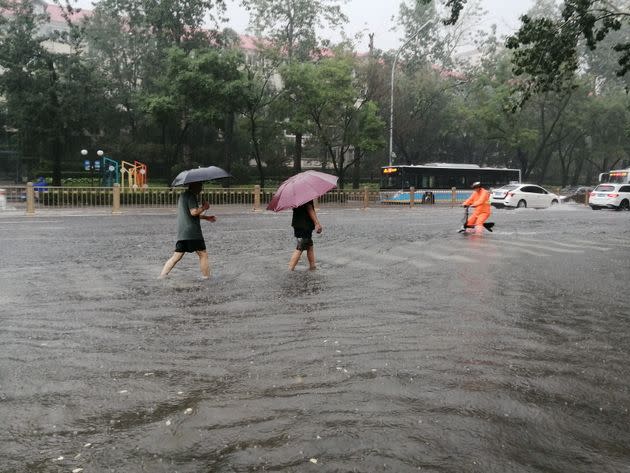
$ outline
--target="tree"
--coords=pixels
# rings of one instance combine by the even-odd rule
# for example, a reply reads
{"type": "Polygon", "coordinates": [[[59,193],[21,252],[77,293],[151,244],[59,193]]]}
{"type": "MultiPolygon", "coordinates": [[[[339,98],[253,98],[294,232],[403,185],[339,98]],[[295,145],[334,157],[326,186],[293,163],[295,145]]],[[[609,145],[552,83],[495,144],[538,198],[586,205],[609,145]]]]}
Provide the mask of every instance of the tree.
{"type": "MultiPolygon", "coordinates": [[[[443,19],[444,24],[449,25],[455,24],[459,19],[460,15],[462,11],[465,7],[468,0],[444,0],[443,2],[447,12],[448,12],[448,16],[443,19]]],[[[428,4],[433,2],[435,0],[416,0],[420,4],[428,4]]]]}
{"type": "Polygon", "coordinates": [[[61,185],[61,170],[63,157],[71,150],[73,140],[98,129],[98,112],[96,105],[101,96],[99,83],[92,63],[82,60],[82,30],[69,22],[73,11],[67,7],[63,9],[68,25],[68,30],[64,32],[55,31],[45,34],[40,33],[48,19],[45,13],[36,13],[33,2],[25,0],[0,2],[0,8],[4,12],[0,29],[0,68],[4,71],[0,76],[0,92],[7,102],[8,118],[12,126],[18,130],[21,155],[31,154],[48,157],[52,163],[53,185],[61,185]],[[66,45],[67,52],[55,52],[46,48],[45,43],[51,40],[66,45]]]}
{"type": "Polygon", "coordinates": [[[279,58],[273,51],[262,52],[255,62],[247,62],[244,67],[245,82],[244,93],[243,113],[247,121],[248,128],[252,150],[252,154],[258,170],[260,186],[264,187],[265,180],[262,151],[264,128],[270,129],[274,127],[274,123],[272,105],[277,102],[282,93],[280,89],[278,69],[279,65],[279,58]]]}
{"type": "MultiPolygon", "coordinates": [[[[203,26],[208,16],[212,18],[223,12],[225,6],[223,0],[165,0],[158,2],[147,0],[103,0],[97,3],[86,27],[88,46],[86,54],[99,68],[99,73],[107,85],[107,96],[116,106],[117,113],[107,121],[111,130],[110,143],[118,139],[132,149],[127,150],[132,153],[142,140],[138,134],[143,131],[153,134],[142,107],[142,97],[147,94],[158,93],[159,82],[168,61],[168,52],[171,47],[177,47],[187,51],[221,45],[224,41],[222,33],[206,31],[203,26]]],[[[173,129],[179,126],[173,118],[169,121],[160,121],[162,153],[167,163],[173,160],[167,145],[169,134],[174,134],[173,129]]]]}
{"type": "Polygon", "coordinates": [[[449,136],[451,108],[454,91],[462,85],[461,79],[443,76],[428,67],[402,75],[398,80],[397,92],[394,97],[395,109],[394,143],[399,162],[409,164],[420,164],[424,162],[439,161],[444,159],[444,139],[449,136]]]}
{"type": "Polygon", "coordinates": [[[250,12],[250,25],[255,34],[260,37],[268,38],[277,49],[285,53],[289,62],[295,60],[308,60],[319,45],[317,28],[326,26],[335,28],[347,22],[347,18],[338,4],[345,0],[241,0],[241,4],[250,12]]]}
{"type": "Polygon", "coordinates": [[[233,51],[208,48],[187,52],[180,48],[174,47],[168,51],[166,70],[162,76],[156,80],[155,91],[147,93],[143,100],[145,110],[162,124],[176,118],[179,124],[179,131],[175,144],[175,157],[183,156],[182,165],[191,166],[191,155],[186,149],[186,137],[191,125],[213,123],[222,118],[236,104],[241,103],[244,92],[241,71],[242,57],[233,51]]]}
{"type": "Polygon", "coordinates": [[[338,52],[335,57],[324,59],[316,63],[304,63],[292,69],[292,74],[286,77],[287,86],[295,95],[295,100],[301,102],[311,121],[318,139],[323,146],[339,179],[339,188],[344,188],[346,170],[362,157],[362,153],[378,149],[384,145],[384,123],[378,115],[378,106],[373,102],[366,100],[362,94],[362,84],[356,80],[352,61],[338,52]]]}
{"type": "MultiPolygon", "coordinates": [[[[290,66],[294,60],[305,61],[311,60],[314,52],[319,45],[317,28],[325,26],[336,28],[347,22],[347,18],[343,13],[339,5],[343,0],[241,0],[241,4],[250,12],[250,24],[251,28],[257,36],[266,38],[277,51],[285,55],[290,66]]],[[[307,126],[299,115],[288,114],[289,124],[295,137],[294,172],[299,172],[301,168],[303,134],[307,131],[307,126]]]]}
{"type": "Polygon", "coordinates": [[[101,0],[96,6],[96,11],[111,15],[124,25],[124,33],[136,36],[136,38],[144,40],[147,47],[155,53],[173,46],[177,46],[194,48],[207,43],[210,33],[202,27],[209,16],[212,21],[225,10],[225,0],[101,0]]]}
{"type": "MultiPolygon", "coordinates": [[[[630,13],[627,3],[621,8],[608,1],[596,0],[565,0],[560,16],[543,16],[536,18],[526,15],[521,18],[521,27],[514,35],[508,38],[506,46],[514,51],[515,73],[519,75],[526,74],[532,78],[527,90],[536,91],[547,91],[570,87],[570,79],[578,70],[580,66],[579,42],[583,39],[588,49],[595,50],[611,32],[620,30],[627,23],[630,13]]],[[[623,76],[630,67],[630,42],[626,37],[612,47],[618,54],[618,75],[623,76]]]]}
{"type": "Polygon", "coordinates": [[[465,45],[473,42],[477,33],[476,28],[484,13],[481,8],[478,0],[472,0],[459,15],[459,21],[447,27],[442,23],[447,10],[435,2],[429,3],[414,1],[411,6],[401,1],[398,21],[405,31],[404,41],[409,43],[402,52],[407,67],[414,65],[437,64],[444,68],[452,68],[464,66],[462,59],[458,59],[456,53],[465,45]],[[423,28],[419,35],[419,28],[423,28]]]}

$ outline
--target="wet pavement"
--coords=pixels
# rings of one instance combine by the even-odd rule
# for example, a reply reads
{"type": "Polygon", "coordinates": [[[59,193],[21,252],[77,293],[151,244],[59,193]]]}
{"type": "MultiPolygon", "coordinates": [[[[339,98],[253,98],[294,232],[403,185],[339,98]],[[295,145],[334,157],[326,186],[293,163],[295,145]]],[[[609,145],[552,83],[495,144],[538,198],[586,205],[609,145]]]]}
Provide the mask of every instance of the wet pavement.
{"type": "Polygon", "coordinates": [[[146,211],[120,215],[42,211],[30,218],[14,212],[0,213],[0,472],[240,472],[259,471],[316,472],[630,472],[630,237],[630,212],[592,211],[581,206],[566,205],[546,210],[494,211],[495,232],[481,237],[456,234],[463,213],[460,208],[319,209],[325,233],[314,238],[319,270],[309,273],[303,260],[294,274],[285,270],[293,245],[289,214],[254,213],[241,209],[218,209],[218,222],[204,226],[213,272],[211,280],[201,280],[196,256],[186,255],[165,281],[156,278],[174,246],[175,215],[170,211],[146,211]]]}

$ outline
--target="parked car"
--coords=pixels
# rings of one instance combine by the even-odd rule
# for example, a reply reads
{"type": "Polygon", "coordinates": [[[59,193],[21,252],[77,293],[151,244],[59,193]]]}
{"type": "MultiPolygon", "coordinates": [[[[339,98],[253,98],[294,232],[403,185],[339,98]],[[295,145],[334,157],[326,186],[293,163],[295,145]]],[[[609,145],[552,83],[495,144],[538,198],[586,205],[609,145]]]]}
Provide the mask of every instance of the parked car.
{"type": "Polygon", "coordinates": [[[558,195],[550,192],[538,185],[526,184],[510,184],[493,190],[491,195],[490,203],[495,207],[500,208],[504,207],[513,208],[523,208],[527,207],[536,208],[546,208],[559,203],[560,199],[558,195]]]}
{"type": "Polygon", "coordinates": [[[608,183],[599,185],[590,193],[589,200],[589,205],[594,210],[598,210],[603,208],[607,208],[619,210],[630,210],[630,184],[614,184],[608,183]]]}

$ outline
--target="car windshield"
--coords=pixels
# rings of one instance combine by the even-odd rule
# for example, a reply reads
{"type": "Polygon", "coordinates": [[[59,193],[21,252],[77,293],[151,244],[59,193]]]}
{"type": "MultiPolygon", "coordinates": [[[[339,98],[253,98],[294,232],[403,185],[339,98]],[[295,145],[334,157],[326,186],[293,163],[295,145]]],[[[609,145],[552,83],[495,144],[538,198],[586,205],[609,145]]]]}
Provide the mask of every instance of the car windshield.
{"type": "Polygon", "coordinates": [[[595,190],[595,191],[600,192],[610,192],[615,190],[615,186],[611,185],[599,185],[595,190]]]}
{"type": "Polygon", "coordinates": [[[498,189],[495,190],[499,191],[506,191],[513,190],[519,187],[519,185],[506,185],[498,189]]]}

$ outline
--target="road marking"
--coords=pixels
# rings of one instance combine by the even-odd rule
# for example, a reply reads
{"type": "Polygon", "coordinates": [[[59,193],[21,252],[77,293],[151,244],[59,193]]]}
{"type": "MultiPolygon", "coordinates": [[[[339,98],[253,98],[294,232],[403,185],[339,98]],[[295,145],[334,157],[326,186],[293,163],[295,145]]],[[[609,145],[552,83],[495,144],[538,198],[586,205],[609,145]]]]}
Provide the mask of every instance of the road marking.
{"type": "MultiPolygon", "coordinates": [[[[614,238],[611,236],[607,236],[605,243],[606,245],[614,247],[629,248],[630,244],[626,240],[622,239],[614,238]]],[[[591,244],[595,246],[599,244],[598,242],[589,241],[585,240],[573,240],[577,242],[591,244]]]]}
{"type": "Polygon", "coordinates": [[[508,245],[519,248],[532,248],[552,252],[559,253],[582,254],[584,253],[584,250],[579,250],[559,248],[553,248],[549,246],[550,243],[553,244],[553,242],[545,241],[540,241],[540,244],[534,241],[530,240],[533,243],[528,243],[520,241],[507,241],[493,240],[494,243],[500,243],[498,244],[508,245]]]}
{"type": "MultiPolygon", "coordinates": [[[[512,250],[513,253],[522,253],[534,256],[550,256],[552,255],[543,251],[534,251],[526,247],[514,245],[511,241],[491,240],[483,241],[483,245],[485,245],[489,248],[500,251],[508,250],[512,250]],[[501,249],[498,247],[502,245],[504,247],[501,249]]],[[[547,250],[547,248],[544,249],[547,250]]]]}
{"type": "MultiPolygon", "coordinates": [[[[476,263],[479,261],[466,256],[455,254],[448,254],[442,253],[436,250],[436,248],[427,248],[426,244],[422,242],[412,242],[411,245],[418,246],[422,246],[423,249],[419,252],[424,256],[440,261],[450,261],[462,263],[476,263]]],[[[442,247],[443,248],[448,251],[446,248],[442,247]]],[[[406,251],[412,251],[411,249],[406,251]]]]}
{"type": "Polygon", "coordinates": [[[16,220],[0,220],[0,224],[7,224],[34,223],[38,224],[43,223],[58,223],[62,221],[58,219],[56,220],[42,220],[35,218],[31,218],[25,217],[24,219],[16,220]]]}
{"type": "MultiPolygon", "coordinates": [[[[344,250],[344,252],[356,255],[356,257],[348,257],[342,256],[334,261],[342,261],[342,264],[347,264],[363,266],[369,266],[372,268],[382,268],[383,264],[392,265],[402,263],[408,264],[419,269],[425,269],[433,264],[416,259],[410,259],[407,257],[401,257],[389,254],[384,254],[353,248],[348,248],[344,250]],[[372,263],[368,261],[379,261],[384,264],[372,263]]],[[[413,255],[417,257],[417,252],[413,255]]]]}
{"type": "Polygon", "coordinates": [[[346,257],[334,257],[334,255],[328,255],[324,257],[318,257],[318,261],[328,264],[338,266],[352,266],[366,269],[370,271],[374,271],[382,268],[382,266],[364,261],[358,260],[356,258],[346,257]]]}
{"type": "MultiPolygon", "coordinates": [[[[611,250],[611,248],[594,245],[580,244],[576,244],[563,242],[559,242],[553,241],[555,242],[550,242],[554,245],[572,248],[579,248],[592,250],[609,251],[611,250]]],[[[527,240],[533,243],[535,241],[533,240],[527,240]]]]}

